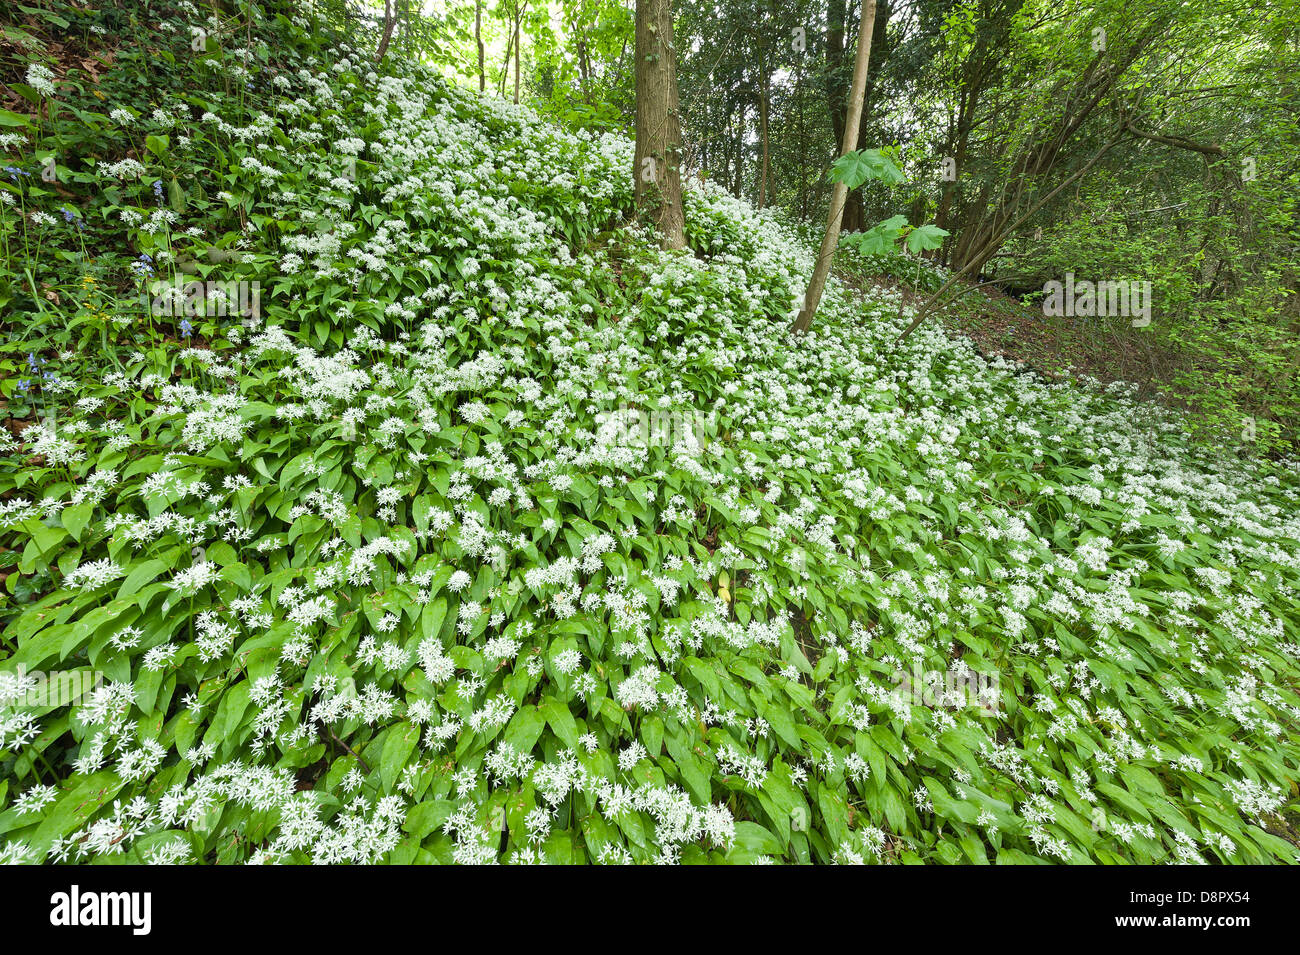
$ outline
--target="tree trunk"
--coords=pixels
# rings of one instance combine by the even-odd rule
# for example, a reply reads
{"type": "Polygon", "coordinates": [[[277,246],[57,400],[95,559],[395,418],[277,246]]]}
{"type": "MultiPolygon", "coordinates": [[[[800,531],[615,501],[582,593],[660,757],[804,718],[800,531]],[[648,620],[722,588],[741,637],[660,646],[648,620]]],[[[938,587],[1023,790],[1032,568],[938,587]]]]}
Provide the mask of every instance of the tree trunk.
{"type": "Polygon", "coordinates": [[[485,47],[481,35],[482,0],[476,0],[475,19],[475,40],[477,48],[480,92],[484,93],[486,88],[485,65],[485,47]]]}
{"type": "Polygon", "coordinates": [[[526,12],[528,3],[518,5],[514,22],[514,31],[515,47],[514,51],[515,61],[514,101],[516,105],[520,102],[521,60],[521,50],[522,40],[521,31],[522,19],[526,12]]]}
{"type": "MultiPolygon", "coordinates": [[[[846,0],[827,0],[826,77],[826,99],[836,143],[842,143],[850,109],[848,102],[849,85],[844,74],[845,29],[848,18],[846,0]]],[[[879,67],[888,58],[887,25],[891,10],[889,0],[882,0],[865,11],[873,20],[869,57],[879,67]]],[[[865,212],[860,188],[849,191],[846,197],[842,225],[844,231],[862,231],[865,227],[865,212]]],[[[863,99],[864,108],[868,108],[875,97],[876,84],[869,80],[863,99]]],[[[862,139],[866,132],[859,115],[857,149],[867,148],[862,139]]],[[[859,35],[863,31],[859,22],[859,35]]]]}
{"type": "Polygon", "coordinates": [[[580,81],[584,102],[592,103],[589,87],[591,70],[588,51],[584,33],[581,33],[577,42],[578,63],[580,74],[580,81]]]}
{"type": "MultiPolygon", "coordinates": [[[[891,14],[891,0],[878,0],[875,9],[869,60],[875,67],[868,75],[863,100],[863,116],[873,116],[879,90],[878,83],[889,61],[891,49],[888,44],[888,24],[891,14]]],[[[859,232],[867,228],[866,209],[863,190],[859,187],[848,195],[842,231],[859,232]]],[[[860,120],[857,149],[869,148],[867,138],[869,131],[865,123],[860,120]]]]}
{"type": "Polygon", "coordinates": [[[745,121],[748,107],[746,102],[738,107],[737,116],[737,132],[735,140],[735,159],[734,178],[732,184],[732,194],[740,199],[743,194],[745,121]]]}
{"type": "Polygon", "coordinates": [[[392,0],[385,0],[385,17],[383,33],[374,59],[377,64],[382,62],[391,40],[395,23],[394,12],[392,6],[392,0]]]}
{"type": "Polygon", "coordinates": [[[758,200],[758,209],[764,209],[768,201],[768,184],[770,173],[770,158],[768,122],[770,105],[770,80],[767,70],[765,58],[760,47],[759,63],[760,85],[758,100],[761,153],[761,163],[759,177],[758,200]]]}
{"type": "Polygon", "coordinates": [[[797,136],[799,164],[799,196],[800,220],[808,220],[808,181],[807,158],[807,139],[804,112],[804,98],[801,92],[802,88],[803,73],[802,58],[797,62],[794,92],[794,99],[797,104],[798,131],[797,136]]]}
{"type": "MultiPolygon", "coordinates": [[[[836,182],[833,188],[828,215],[827,228],[806,294],[804,305],[791,327],[795,332],[804,333],[810,328],[820,302],[838,242],[848,191],[844,183],[836,182]]],[[[860,24],[857,52],[840,156],[855,151],[857,144],[859,127],[862,114],[872,37],[875,22],[876,0],[866,0],[860,24]]]]}
{"type": "Polygon", "coordinates": [[[506,85],[509,75],[510,60],[513,47],[513,32],[509,37],[503,61],[502,72],[499,87],[499,95],[504,98],[506,89],[506,85]]]}
{"type": "Polygon", "coordinates": [[[833,129],[837,142],[842,142],[847,109],[844,84],[839,78],[844,48],[844,31],[846,15],[846,0],[827,0],[827,28],[825,53],[826,73],[826,97],[833,129]]]}
{"type": "Polygon", "coordinates": [[[655,222],[665,248],[676,249],[685,245],[683,208],[680,178],[681,144],[675,50],[670,0],[636,0],[635,45],[636,141],[634,159],[635,195],[639,211],[655,222]]]}

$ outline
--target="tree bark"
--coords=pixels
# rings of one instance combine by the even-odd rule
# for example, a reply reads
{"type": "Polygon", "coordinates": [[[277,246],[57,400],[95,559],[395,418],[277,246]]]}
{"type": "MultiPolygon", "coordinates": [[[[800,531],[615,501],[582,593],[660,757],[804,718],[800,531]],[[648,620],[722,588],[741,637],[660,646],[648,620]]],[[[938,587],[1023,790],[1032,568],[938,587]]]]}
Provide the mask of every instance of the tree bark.
{"type": "MultiPolygon", "coordinates": [[[[848,191],[845,183],[837,182],[833,188],[828,215],[826,232],[806,294],[804,305],[792,325],[792,330],[803,334],[809,329],[819,306],[839,238],[848,191]]],[[[846,155],[856,149],[864,99],[876,10],[876,0],[866,0],[860,24],[857,52],[840,155],[846,155]]]]}
{"type": "Polygon", "coordinates": [[[481,28],[482,0],[476,0],[475,17],[475,41],[477,48],[480,92],[484,93],[486,88],[485,65],[485,48],[481,34],[481,28]]]}
{"type": "Polygon", "coordinates": [[[514,36],[512,31],[509,37],[503,61],[502,72],[499,85],[499,95],[503,98],[505,97],[506,85],[509,75],[510,60],[513,47],[514,36]]]}
{"type": "Polygon", "coordinates": [[[735,165],[731,191],[736,198],[742,198],[744,186],[744,162],[746,118],[748,106],[748,102],[742,102],[738,107],[736,115],[737,121],[737,130],[735,140],[735,165]]]}
{"type": "Polygon", "coordinates": [[[638,210],[656,224],[665,248],[676,249],[685,246],[684,221],[680,176],[681,136],[678,112],[679,106],[671,8],[671,0],[636,0],[635,45],[636,141],[633,172],[638,210]]]}
{"type": "MultiPolygon", "coordinates": [[[[848,18],[846,0],[827,0],[826,79],[826,98],[836,144],[843,141],[849,110],[850,83],[844,75],[845,29],[848,18]]],[[[879,0],[868,13],[875,21],[871,30],[870,59],[877,67],[877,74],[889,55],[887,24],[891,13],[890,0],[879,0]]],[[[844,231],[861,231],[866,225],[861,189],[850,190],[846,196],[842,227],[844,231]]],[[[869,76],[863,99],[863,108],[869,112],[876,94],[876,82],[869,76]]],[[[857,149],[866,148],[865,136],[867,131],[859,119],[857,149]]]]}
{"type": "Polygon", "coordinates": [[[383,33],[374,59],[377,64],[382,62],[391,40],[395,24],[395,19],[391,0],[385,0],[385,17],[383,33]]]}
{"type": "MultiPolygon", "coordinates": [[[[891,49],[888,45],[888,24],[891,14],[891,0],[879,0],[875,6],[874,21],[871,37],[869,60],[875,68],[868,74],[864,93],[862,115],[867,116],[873,115],[879,88],[879,82],[890,58],[891,49]]],[[[861,186],[848,194],[842,231],[863,231],[866,227],[866,210],[863,191],[861,186]]],[[[858,149],[868,148],[868,130],[866,124],[859,120],[858,149]]]]}
{"type": "MultiPolygon", "coordinates": [[[[583,7],[578,13],[577,17],[570,27],[577,35],[576,48],[582,93],[584,102],[591,105],[592,101],[589,88],[591,69],[589,53],[586,39],[588,28],[588,12],[584,0],[583,7]]],[[[590,24],[592,28],[599,28],[599,11],[594,22],[590,24]]]]}
{"type": "Polygon", "coordinates": [[[770,78],[767,70],[766,59],[760,45],[759,62],[759,90],[758,101],[761,155],[761,163],[759,175],[758,206],[760,210],[766,207],[768,200],[768,185],[770,174],[769,130],[768,125],[770,102],[770,78]]]}
{"type": "Polygon", "coordinates": [[[804,99],[801,94],[803,75],[802,58],[797,62],[794,92],[794,99],[797,104],[799,180],[799,192],[798,201],[801,219],[808,220],[808,185],[806,125],[804,115],[804,99]]]}
{"type": "Polygon", "coordinates": [[[520,102],[521,58],[521,50],[522,40],[521,31],[522,19],[526,12],[528,2],[520,3],[516,0],[516,15],[514,21],[515,48],[514,52],[515,62],[514,101],[516,105],[520,102]]]}

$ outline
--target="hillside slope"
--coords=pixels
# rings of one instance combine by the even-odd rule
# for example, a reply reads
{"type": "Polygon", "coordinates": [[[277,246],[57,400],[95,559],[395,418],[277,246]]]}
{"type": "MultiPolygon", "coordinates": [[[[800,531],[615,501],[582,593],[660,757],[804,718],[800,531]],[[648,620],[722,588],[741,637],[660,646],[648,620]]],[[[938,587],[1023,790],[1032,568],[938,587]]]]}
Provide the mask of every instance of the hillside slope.
{"type": "Polygon", "coordinates": [[[785,331],[812,262],[791,231],[710,186],[687,193],[688,253],[664,253],[630,221],[630,142],[561,132],[526,110],[450,86],[416,66],[390,61],[378,76],[364,56],[307,21],[259,23],[247,49],[239,32],[191,57],[187,23],[178,19],[92,85],[66,75],[1,140],[14,164],[5,211],[14,373],[4,385],[15,435],[0,462],[0,563],[8,596],[0,690],[0,856],[12,861],[695,862],[1297,862],[1300,488],[1294,477],[1198,456],[1173,418],[1109,391],[1042,383],[925,327],[896,350],[896,302],[855,297],[833,283],[813,334],[794,340],[785,331]],[[49,671],[104,674],[81,705],[34,705],[49,671]],[[149,103],[130,77],[148,57],[164,94],[149,103]],[[57,190],[38,178],[47,150],[61,171],[57,190]],[[226,315],[199,298],[229,292],[226,315]]]}

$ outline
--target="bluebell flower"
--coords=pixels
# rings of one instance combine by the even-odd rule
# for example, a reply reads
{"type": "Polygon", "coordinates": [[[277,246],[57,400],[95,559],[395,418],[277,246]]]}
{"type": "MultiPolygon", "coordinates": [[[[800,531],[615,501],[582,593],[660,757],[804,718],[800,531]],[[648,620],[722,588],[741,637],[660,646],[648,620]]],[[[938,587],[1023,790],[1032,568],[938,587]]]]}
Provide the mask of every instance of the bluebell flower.
{"type": "Polygon", "coordinates": [[[158,199],[161,200],[163,196],[163,185],[161,180],[155,180],[152,185],[153,192],[158,199]]]}
{"type": "Polygon", "coordinates": [[[180,329],[183,336],[187,338],[192,334],[193,328],[191,322],[187,319],[182,319],[180,323],[180,329]]]}

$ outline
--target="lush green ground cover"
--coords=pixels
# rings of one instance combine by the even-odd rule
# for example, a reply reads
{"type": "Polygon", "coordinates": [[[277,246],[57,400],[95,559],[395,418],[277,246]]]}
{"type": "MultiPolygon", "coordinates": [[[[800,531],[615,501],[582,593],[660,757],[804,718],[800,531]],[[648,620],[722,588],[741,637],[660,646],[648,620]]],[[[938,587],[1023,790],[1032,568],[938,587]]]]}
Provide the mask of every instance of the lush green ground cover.
{"type": "Polygon", "coordinates": [[[812,261],[792,232],[712,187],[687,194],[689,252],[669,255],[631,224],[630,142],[568,133],[398,61],[382,70],[306,21],[261,23],[190,44],[192,19],[145,37],[100,78],[29,76],[31,115],[3,114],[7,337],[3,389],[14,434],[0,461],[0,572],[6,573],[0,707],[0,855],[11,861],[1296,862],[1299,491],[1293,468],[1239,464],[1189,447],[1176,420],[1111,390],[1047,383],[980,359],[966,343],[924,328],[896,349],[897,302],[855,297],[834,283],[812,335],[794,340],[785,330],[812,261]],[[249,282],[224,316],[187,299],[176,316],[154,282],[249,282]],[[104,682],[76,705],[34,706],[45,673],[102,672],[104,682]],[[40,179],[53,155],[59,183],[40,179]]]}

